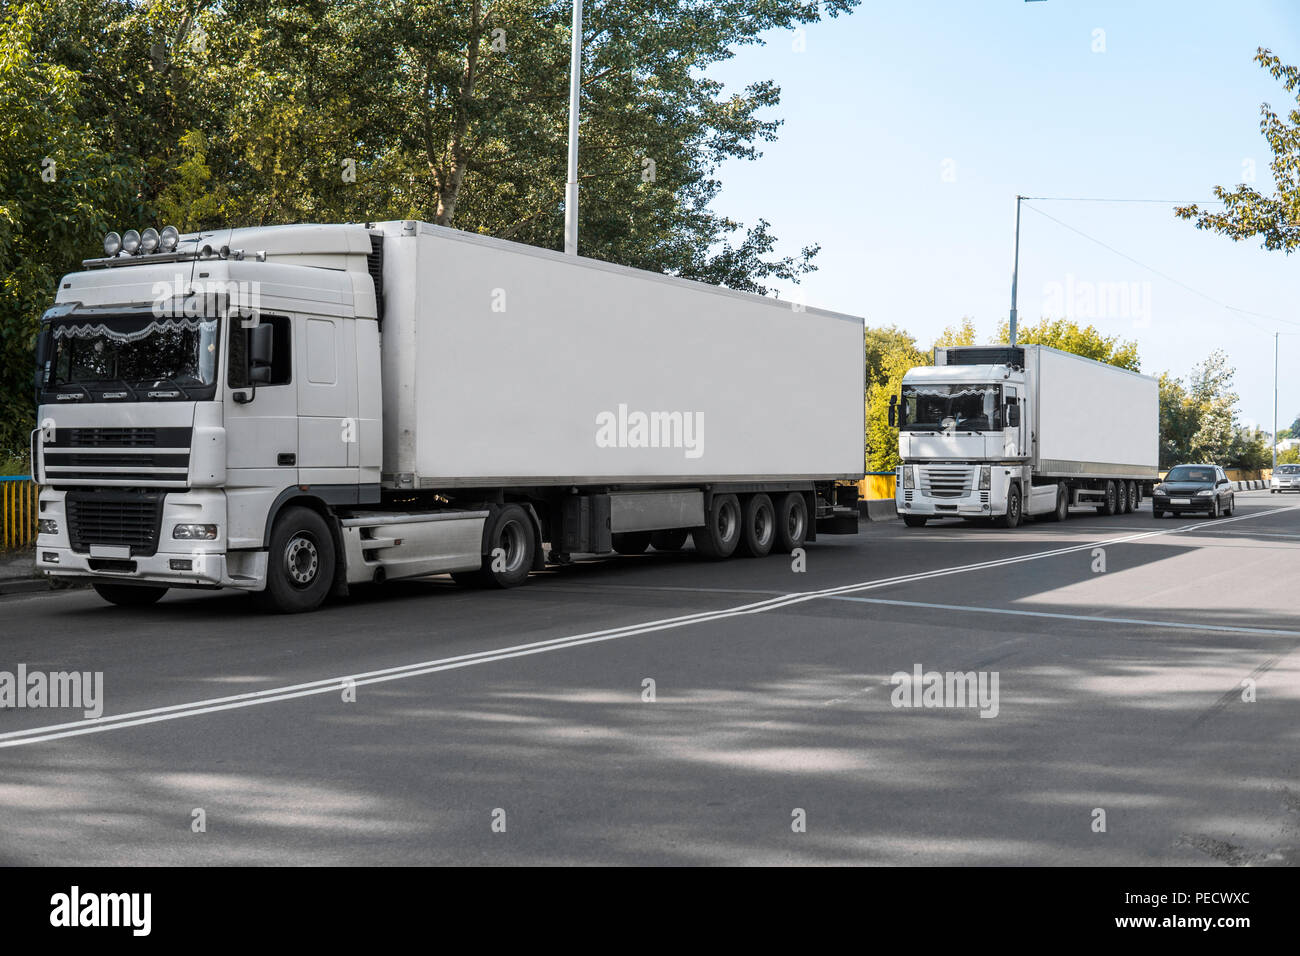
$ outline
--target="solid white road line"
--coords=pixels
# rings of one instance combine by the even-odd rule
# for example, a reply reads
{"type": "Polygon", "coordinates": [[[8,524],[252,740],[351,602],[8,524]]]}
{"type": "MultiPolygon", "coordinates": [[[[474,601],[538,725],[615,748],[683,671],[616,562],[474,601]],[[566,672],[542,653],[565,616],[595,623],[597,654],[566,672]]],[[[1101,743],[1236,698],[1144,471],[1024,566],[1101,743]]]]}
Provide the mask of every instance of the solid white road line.
{"type": "MultiPolygon", "coordinates": [[[[340,692],[344,687],[376,684],[589,644],[599,643],[712,621],[765,612],[810,601],[916,581],[1027,562],[1102,547],[1193,531],[1205,523],[1100,540],[1063,548],[808,592],[796,592],[732,608],[693,614],[464,655],[247,693],[28,729],[0,734],[0,749],[31,744],[311,696],[340,692]]],[[[1212,521],[1215,526],[1300,508],[1296,505],[1212,521]]]]}

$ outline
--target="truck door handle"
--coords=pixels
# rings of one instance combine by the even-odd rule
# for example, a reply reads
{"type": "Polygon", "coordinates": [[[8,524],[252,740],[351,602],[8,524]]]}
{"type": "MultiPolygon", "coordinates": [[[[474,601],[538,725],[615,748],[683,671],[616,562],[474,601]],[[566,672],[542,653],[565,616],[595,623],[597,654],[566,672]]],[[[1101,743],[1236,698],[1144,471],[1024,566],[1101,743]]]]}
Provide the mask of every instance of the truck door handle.
{"type": "Polygon", "coordinates": [[[277,465],[282,466],[292,466],[296,464],[296,453],[279,453],[277,459],[277,465]]]}

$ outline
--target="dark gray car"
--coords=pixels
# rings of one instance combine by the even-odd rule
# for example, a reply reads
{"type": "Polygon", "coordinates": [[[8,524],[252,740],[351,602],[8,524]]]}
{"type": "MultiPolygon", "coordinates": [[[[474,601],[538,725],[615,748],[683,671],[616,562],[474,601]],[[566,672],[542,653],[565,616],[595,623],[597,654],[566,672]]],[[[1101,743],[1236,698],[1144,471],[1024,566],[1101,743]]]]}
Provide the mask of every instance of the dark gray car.
{"type": "Polygon", "coordinates": [[[1188,512],[1204,512],[1212,518],[1232,514],[1235,503],[1234,485],[1228,480],[1222,468],[1213,464],[1177,465],[1169,471],[1163,481],[1155,486],[1153,497],[1153,516],[1160,519],[1167,510],[1175,516],[1188,512]]]}

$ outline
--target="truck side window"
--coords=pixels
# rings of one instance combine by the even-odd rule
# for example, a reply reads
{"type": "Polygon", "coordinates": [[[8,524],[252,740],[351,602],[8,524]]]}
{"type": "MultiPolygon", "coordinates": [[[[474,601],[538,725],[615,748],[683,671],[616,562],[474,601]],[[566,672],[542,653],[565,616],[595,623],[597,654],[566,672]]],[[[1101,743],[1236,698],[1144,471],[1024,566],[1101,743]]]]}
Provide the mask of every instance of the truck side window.
{"type": "MultiPolygon", "coordinates": [[[[292,377],[292,346],[291,323],[289,317],[262,315],[259,322],[273,327],[272,373],[270,382],[260,387],[290,384],[292,377]]],[[[229,366],[228,383],[230,388],[247,388],[248,358],[250,347],[251,328],[245,328],[240,320],[232,320],[229,332],[229,366]]]]}

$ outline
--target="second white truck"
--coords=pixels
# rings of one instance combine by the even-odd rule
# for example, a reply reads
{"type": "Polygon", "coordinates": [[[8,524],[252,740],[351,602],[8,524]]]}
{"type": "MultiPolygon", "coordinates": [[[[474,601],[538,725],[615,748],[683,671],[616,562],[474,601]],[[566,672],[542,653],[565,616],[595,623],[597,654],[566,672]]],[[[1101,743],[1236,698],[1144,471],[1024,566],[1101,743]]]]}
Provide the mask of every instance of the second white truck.
{"type": "Polygon", "coordinates": [[[919,527],[936,518],[993,519],[1008,527],[1016,527],[1026,514],[1064,521],[1072,506],[1089,505],[1106,515],[1134,512],[1158,476],[1159,399],[1157,379],[1041,345],[936,348],[934,365],[909,369],[890,409],[890,424],[899,428],[899,458],[895,505],[908,527],[919,527]]]}

